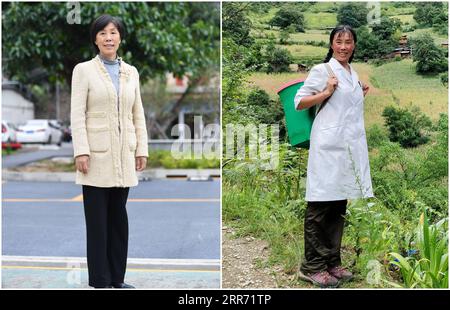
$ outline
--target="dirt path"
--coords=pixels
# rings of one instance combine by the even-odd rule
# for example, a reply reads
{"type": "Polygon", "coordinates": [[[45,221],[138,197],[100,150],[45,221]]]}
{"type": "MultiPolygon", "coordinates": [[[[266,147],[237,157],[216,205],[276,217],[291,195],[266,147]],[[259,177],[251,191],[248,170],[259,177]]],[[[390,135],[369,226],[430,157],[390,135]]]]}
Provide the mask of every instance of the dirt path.
{"type": "Polygon", "coordinates": [[[268,243],[264,241],[256,239],[252,237],[236,238],[234,229],[223,225],[222,234],[222,288],[270,288],[293,287],[310,287],[296,280],[296,275],[287,275],[281,266],[272,266],[268,267],[269,251],[268,243]]]}

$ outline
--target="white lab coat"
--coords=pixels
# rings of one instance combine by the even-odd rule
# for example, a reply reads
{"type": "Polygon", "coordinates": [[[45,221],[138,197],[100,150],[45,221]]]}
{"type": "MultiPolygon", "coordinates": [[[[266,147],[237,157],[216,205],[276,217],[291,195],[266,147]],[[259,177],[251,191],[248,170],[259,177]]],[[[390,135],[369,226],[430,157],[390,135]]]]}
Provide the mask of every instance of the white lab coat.
{"type": "MultiPolygon", "coordinates": [[[[310,140],[310,146],[307,171],[306,201],[331,201],[349,199],[373,197],[367,144],[364,124],[363,109],[364,98],[362,88],[359,83],[358,75],[351,66],[351,75],[335,58],[331,58],[329,63],[338,80],[338,86],[324,107],[317,115],[313,123],[310,140]]],[[[295,96],[294,102],[297,107],[302,98],[322,91],[327,87],[328,73],[324,64],[318,64],[312,68],[306,80],[295,96]]]]}

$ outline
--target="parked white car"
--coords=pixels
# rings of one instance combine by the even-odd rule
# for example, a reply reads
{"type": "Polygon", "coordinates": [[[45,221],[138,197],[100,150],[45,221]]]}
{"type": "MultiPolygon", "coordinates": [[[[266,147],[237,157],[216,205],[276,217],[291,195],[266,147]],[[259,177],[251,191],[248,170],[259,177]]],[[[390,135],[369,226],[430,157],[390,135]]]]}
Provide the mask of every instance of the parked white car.
{"type": "Polygon", "coordinates": [[[60,146],[62,141],[62,132],[60,126],[56,120],[35,119],[27,121],[25,125],[19,126],[19,129],[17,131],[17,141],[21,143],[43,143],[50,144],[55,143],[60,146]]]}
{"type": "Polygon", "coordinates": [[[2,143],[15,143],[17,140],[17,135],[16,130],[17,130],[16,126],[12,123],[8,121],[4,120],[2,120],[2,143]]]}

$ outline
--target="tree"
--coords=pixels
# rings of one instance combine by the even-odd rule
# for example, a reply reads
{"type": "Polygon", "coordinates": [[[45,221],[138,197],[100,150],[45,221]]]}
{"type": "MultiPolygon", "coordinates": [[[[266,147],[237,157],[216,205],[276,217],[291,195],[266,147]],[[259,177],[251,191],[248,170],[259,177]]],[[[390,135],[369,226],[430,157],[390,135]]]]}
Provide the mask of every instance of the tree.
{"type": "Polygon", "coordinates": [[[339,24],[348,25],[354,28],[358,28],[359,27],[367,24],[367,18],[368,10],[365,4],[357,3],[348,3],[340,6],[337,14],[337,20],[339,24]]]}
{"type": "Polygon", "coordinates": [[[432,27],[439,34],[448,35],[448,9],[446,5],[442,2],[419,2],[414,5],[416,5],[416,9],[414,13],[413,17],[419,25],[421,27],[432,27]]]}
{"type": "Polygon", "coordinates": [[[32,84],[37,82],[30,73],[44,71],[51,83],[57,80],[70,84],[72,71],[77,63],[88,60],[94,56],[89,37],[89,26],[94,19],[104,13],[120,17],[126,26],[127,34],[121,45],[119,52],[125,60],[136,66],[139,70],[142,81],[171,71],[177,76],[181,76],[188,72],[195,74],[212,65],[219,65],[219,7],[212,3],[177,3],[151,2],[97,3],[87,2],[79,3],[80,15],[79,23],[69,23],[77,4],[44,2],[36,3],[15,2],[13,3],[2,3],[2,24],[3,70],[8,77],[18,80],[25,84],[32,84]]]}
{"type": "Polygon", "coordinates": [[[413,16],[413,17],[419,25],[424,26],[433,26],[433,21],[434,17],[439,15],[444,11],[444,7],[442,2],[418,2],[414,4],[417,6],[413,16]]]}
{"type": "Polygon", "coordinates": [[[382,40],[387,40],[391,39],[396,32],[397,30],[401,29],[401,22],[399,19],[395,18],[390,18],[384,15],[382,15],[379,24],[374,24],[372,27],[372,33],[382,40]]]}
{"type": "Polygon", "coordinates": [[[269,22],[270,25],[280,27],[281,29],[285,29],[291,25],[295,26],[296,31],[300,32],[304,32],[305,24],[304,19],[304,15],[297,10],[295,10],[288,6],[289,7],[283,7],[277,11],[275,15],[269,22]]]}
{"type": "Polygon", "coordinates": [[[384,40],[380,38],[372,32],[369,32],[368,26],[362,26],[356,30],[358,40],[355,53],[355,59],[359,59],[362,60],[366,58],[370,59],[374,59],[380,57],[389,53],[396,47],[397,43],[396,39],[390,38],[384,40]]]}
{"type": "Polygon", "coordinates": [[[236,43],[247,47],[251,46],[254,42],[253,38],[250,36],[250,32],[252,24],[246,15],[247,10],[251,8],[250,3],[233,3],[225,2],[222,6],[222,26],[223,36],[231,38],[236,43]]]}
{"type": "Polygon", "coordinates": [[[411,147],[415,147],[421,144],[428,142],[429,138],[427,134],[423,131],[431,128],[432,124],[431,120],[416,107],[411,111],[405,109],[388,106],[383,111],[382,115],[385,119],[385,123],[389,130],[389,139],[393,142],[398,142],[403,148],[411,147]]]}
{"type": "Polygon", "coordinates": [[[419,73],[438,73],[443,72],[447,70],[448,62],[443,50],[434,44],[432,36],[428,33],[423,33],[411,40],[413,49],[413,61],[417,62],[416,71],[419,73]]]}
{"type": "Polygon", "coordinates": [[[444,35],[448,35],[448,11],[446,10],[442,10],[440,13],[433,17],[432,21],[433,25],[433,30],[440,34],[444,35]]]}
{"type": "Polygon", "coordinates": [[[270,41],[266,48],[266,54],[265,56],[267,64],[266,73],[272,73],[289,72],[290,70],[289,66],[293,61],[292,56],[288,50],[283,48],[275,47],[273,41],[270,41]]]}

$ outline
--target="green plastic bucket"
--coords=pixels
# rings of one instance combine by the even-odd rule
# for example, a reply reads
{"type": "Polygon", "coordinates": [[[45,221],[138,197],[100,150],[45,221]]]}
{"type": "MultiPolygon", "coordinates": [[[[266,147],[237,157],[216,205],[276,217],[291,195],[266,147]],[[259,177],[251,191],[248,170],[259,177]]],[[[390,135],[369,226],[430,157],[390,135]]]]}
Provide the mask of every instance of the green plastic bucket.
{"type": "Polygon", "coordinates": [[[283,106],[285,114],[286,125],[290,144],[296,147],[309,148],[311,129],[315,116],[315,108],[311,108],[302,110],[296,110],[295,108],[294,99],[297,92],[304,84],[304,80],[295,80],[284,85],[277,91],[283,106]]]}

